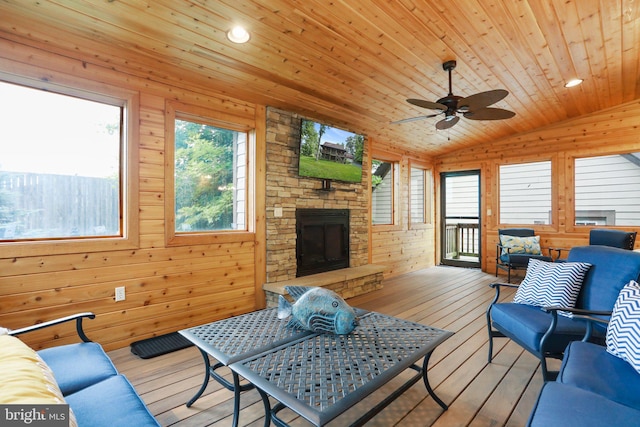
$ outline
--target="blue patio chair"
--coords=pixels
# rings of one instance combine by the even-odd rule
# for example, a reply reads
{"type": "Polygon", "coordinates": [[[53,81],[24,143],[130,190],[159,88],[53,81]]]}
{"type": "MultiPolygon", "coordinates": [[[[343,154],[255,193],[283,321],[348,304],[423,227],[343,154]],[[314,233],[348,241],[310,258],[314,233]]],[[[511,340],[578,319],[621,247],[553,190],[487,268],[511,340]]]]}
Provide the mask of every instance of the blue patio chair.
{"type": "MultiPolygon", "coordinates": [[[[613,229],[591,229],[589,236],[589,245],[599,245],[613,247],[630,250],[634,249],[637,232],[631,232],[613,229]]],[[[567,260],[560,257],[562,251],[568,251],[568,249],[560,248],[549,248],[550,255],[554,251],[557,253],[555,262],[564,262],[567,260]]]]}
{"type": "Polygon", "coordinates": [[[495,275],[498,276],[498,270],[503,270],[507,272],[507,282],[511,282],[511,270],[526,269],[530,259],[537,259],[545,261],[552,261],[552,257],[542,255],[539,243],[536,249],[532,251],[527,243],[521,244],[522,240],[535,238],[535,230],[528,228],[511,228],[507,229],[498,229],[498,241],[496,249],[496,270],[495,275]],[[520,243],[513,245],[508,245],[502,244],[503,239],[499,236],[510,236],[514,238],[520,238],[520,243]]]}
{"type": "Polygon", "coordinates": [[[582,340],[589,331],[595,341],[602,340],[606,333],[606,328],[595,326],[592,332],[587,330],[587,323],[580,319],[558,315],[558,311],[567,311],[579,314],[590,314],[607,318],[611,313],[620,290],[632,280],[639,281],[640,271],[640,253],[622,249],[597,245],[576,247],[570,250],[567,262],[587,263],[591,265],[582,282],[574,307],[543,307],[511,302],[498,302],[500,298],[500,289],[505,286],[514,287],[519,285],[496,283],[489,285],[497,290],[495,296],[486,313],[489,341],[488,360],[490,364],[493,357],[493,339],[497,337],[508,337],[539,358],[543,377],[545,381],[554,379],[554,374],[548,372],[545,358],[562,358],[566,346],[572,341],[582,340]]]}

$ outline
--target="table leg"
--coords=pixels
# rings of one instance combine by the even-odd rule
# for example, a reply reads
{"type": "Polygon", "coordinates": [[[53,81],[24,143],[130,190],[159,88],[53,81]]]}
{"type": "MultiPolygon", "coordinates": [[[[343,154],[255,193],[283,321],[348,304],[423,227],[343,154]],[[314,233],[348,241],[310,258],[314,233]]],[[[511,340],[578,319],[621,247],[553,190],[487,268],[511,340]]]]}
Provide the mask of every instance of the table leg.
{"type": "Polygon", "coordinates": [[[422,370],[424,383],[429,394],[444,410],[448,410],[448,406],[437,396],[431,387],[428,380],[428,372],[427,370],[428,366],[428,362],[432,352],[429,352],[425,357],[423,362],[423,366],[422,370]]]}
{"type": "Polygon", "coordinates": [[[197,393],[187,402],[186,406],[189,407],[202,395],[206,388],[208,384],[210,377],[210,361],[207,353],[200,349],[199,350],[203,357],[205,365],[205,375],[203,383],[201,387],[197,393]]]}
{"type": "Polygon", "coordinates": [[[236,427],[238,426],[240,407],[240,393],[241,389],[240,385],[239,376],[234,372],[232,372],[234,384],[233,383],[234,399],[234,411],[233,416],[232,427],[236,427]]]}
{"type": "MultiPolygon", "coordinates": [[[[265,418],[264,427],[269,427],[272,421],[276,426],[281,427],[288,427],[287,424],[282,421],[272,412],[270,404],[268,395],[260,389],[258,387],[257,389],[262,399],[265,412],[265,418]]],[[[278,403],[274,409],[274,411],[282,404],[278,403]]]]}
{"type": "MultiPolygon", "coordinates": [[[[233,384],[214,371],[219,368],[225,366],[225,365],[219,362],[212,366],[211,365],[209,357],[207,353],[201,349],[199,349],[203,357],[205,368],[205,374],[203,384],[196,394],[187,402],[186,406],[189,407],[203,394],[209,382],[210,378],[214,378],[223,386],[227,389],[234,392],[234,402],[233,427],[237,427],[239,419],[240,405],[240,393],[251,389],[255,386],[249,383],[241,386],[238,374],[232,371],[233,384]]],[[[268,427],[267,423],[264,427],[268,427]]]]}

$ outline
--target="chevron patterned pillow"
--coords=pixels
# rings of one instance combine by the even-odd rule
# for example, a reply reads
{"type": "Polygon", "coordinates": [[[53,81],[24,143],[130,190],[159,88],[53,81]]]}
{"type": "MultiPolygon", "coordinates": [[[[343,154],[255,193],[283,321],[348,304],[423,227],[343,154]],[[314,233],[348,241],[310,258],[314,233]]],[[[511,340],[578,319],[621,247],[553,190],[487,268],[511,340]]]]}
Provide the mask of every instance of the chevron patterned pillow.
{"type": "Polygon", "coordinates": [[[607,330],[606,336],[607,352],[624,360],[630,364],[634,369],[640,373],[640,286],[637,282],[632,280],[622,289],[616,301],[610,321],[607,330]]]}
{"type": "MultiPolygon", "coordinates": [[[[558,306],[570,308],[574,307],[585,276],[591,266],[589,263],[575,262],[557,263],[547,262],[530,258],[525,277],[516,292],[513,302],[517,303],[543,307],[558,306]]],[[[572,317],[571,313],[559,311],[559,314],[572,317]]]]}

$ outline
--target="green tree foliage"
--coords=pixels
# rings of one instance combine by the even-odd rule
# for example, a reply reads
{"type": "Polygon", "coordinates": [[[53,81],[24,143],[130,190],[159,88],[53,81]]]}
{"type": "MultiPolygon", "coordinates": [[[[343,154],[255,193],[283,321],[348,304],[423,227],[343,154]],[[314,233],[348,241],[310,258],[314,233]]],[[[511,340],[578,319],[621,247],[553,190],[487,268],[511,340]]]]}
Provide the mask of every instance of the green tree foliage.
{"type": "Polygon", "coordinates": [[[216,128],[208,125],[176,120],[175,139],[176,148],[175,157],[176,231],[199,231],[231,229],[233,224],[233,161],[234,131],[216,128]]]}
{"type": "Polygon", "coordinates": [[[316,160],[320,160],[321,144],[322,144],[321,140],[326,130],[326,125],[322,124],[319,126],[318,135],[318,145],[316,155],[316,160]]]}
{"type": "Polygon", "coordinates": [[[301,155],[306,156],[314,156],[318,150],[319,142],[319,138],[318,134],[315,129],[313,122],[303,120],[301,128],[301,155]]]}
{"type": "Polygon", "coordinates": [[[346,147],[347,152],[353,155],[354,161],[355,163],[362,164],[363,155],[364,137],[363,135],[356,135],[347,137],[346,142],[346,147]]]}

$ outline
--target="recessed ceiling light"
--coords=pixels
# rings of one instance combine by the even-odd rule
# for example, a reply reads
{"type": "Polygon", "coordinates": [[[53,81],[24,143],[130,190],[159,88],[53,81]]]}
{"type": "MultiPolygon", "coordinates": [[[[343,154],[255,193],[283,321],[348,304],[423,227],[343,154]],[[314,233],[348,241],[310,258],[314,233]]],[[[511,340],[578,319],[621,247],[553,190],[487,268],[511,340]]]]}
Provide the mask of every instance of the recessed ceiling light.
{"type": "Polygon", "coordinates": [[[250,39],[250,35],[248,31],[244,28],[240,26],[236,26],[227,32],[227,37],[231,42],[240,44],[245,43],[250,39]]]}
{"type": "Polygon", "coordinates": [[[570,80],[565,84],[566,89],[567,88],[574,87],[579,85],[584,81],[581,79],[576,79],[578,78],[570,80]]]}

